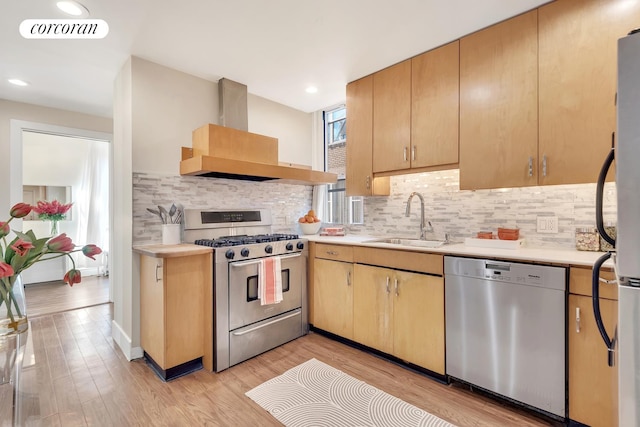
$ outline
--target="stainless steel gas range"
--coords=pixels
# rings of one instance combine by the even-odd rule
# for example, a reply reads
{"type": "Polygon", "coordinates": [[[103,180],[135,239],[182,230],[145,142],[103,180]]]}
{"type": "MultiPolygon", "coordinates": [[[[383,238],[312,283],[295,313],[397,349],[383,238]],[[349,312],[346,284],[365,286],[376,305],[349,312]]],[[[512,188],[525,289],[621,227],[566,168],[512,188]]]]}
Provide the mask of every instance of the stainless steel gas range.
{"type": "Polygon", "coordinates": [[[265,209],[239,210],[205,210],[185,209],[184,214],[184,241],[214,248],[213,283],[213,371],[218,372],[308,333],[307,296],[307,280],[308,242],[294,234],[271,234],[272,221],[270,211],[265,209]],[[280,257],[283,301],[275,304],[261,305],[258,295],[258,274],[261,261],[270,257],[280,257]]]}

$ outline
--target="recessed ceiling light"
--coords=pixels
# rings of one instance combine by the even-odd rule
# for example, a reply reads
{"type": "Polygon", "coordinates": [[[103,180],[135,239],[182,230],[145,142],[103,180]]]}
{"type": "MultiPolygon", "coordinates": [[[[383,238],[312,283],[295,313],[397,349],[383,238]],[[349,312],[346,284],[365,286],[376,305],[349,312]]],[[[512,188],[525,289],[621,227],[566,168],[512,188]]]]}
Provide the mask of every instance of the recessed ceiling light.
{"type": "Polygon", "coordinates": [[[311,94],[316,93],[318,92],[318,88],[314,86],[310,86],[306,88],[306,92],[311,94]]]}
{"type": "Polygon", "coordinates": [[[15,85],[20,86],[27,86],[30,84],[20,79],[16,79],[12,78],[13,79],[8,79],[9,82],[15,85]]]}
{"type": "Polygon", "coordinates": [[[87,8],[83,5],[75,1],[69,0],[59,1],[55,4],[60,10],[67,14],[72,16],[77,17],[85,18],[89,16],[89,12],[87,8]]]}

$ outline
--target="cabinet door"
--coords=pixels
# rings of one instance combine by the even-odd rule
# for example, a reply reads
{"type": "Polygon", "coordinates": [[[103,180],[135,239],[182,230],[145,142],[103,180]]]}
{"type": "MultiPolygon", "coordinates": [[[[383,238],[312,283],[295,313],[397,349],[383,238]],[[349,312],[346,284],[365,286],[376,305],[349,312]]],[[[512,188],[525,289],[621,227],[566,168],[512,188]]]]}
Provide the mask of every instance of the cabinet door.
{"type": "MultiPolygon", "coordinates": [[[[591,297],[569,294],[568,328],[569,352],[568,370],[569,380],[569,418],[594,427],[605,427],[618,425],[618,396],[617,367],[609,367],[607,361],[607,350],[597,328],[594,317],[591,297]]],[[[601,298],[600,303],[601,311],[607,331],[612,333],[617,322],[617,302],[601,298]]]]}
{"type": "Polygon", "coordinates": [[[393,270],[356,264],[355,268],[354,293],[354,340],[357,342],[389,354],[393,354],[393,299],[392,295],[393,277],[393,270]]]}
{"type": "Polygon", "coordinates": [[[373,172],[379,172],[403,170],[410,168],[409,153],[410,147],[411,93],[411,60],[407,60],[373,74],[373,172]]]}
{"type": "Polygon", "coordinates": [[[373,76],[368,76],[359,80],[349,83],[346,90],[347,129],[346,158],[346,196],[390,195],[389,177],[374,178],[372,169],[373,165],[373,76]]]}
{"type": "Polygon", "coordinates": [[[313,289],[314,295],[314,326],[318,328],[335,334],[348,339],[353,339],[353,288],[352,284],[353,274],[353,264],[316,258],[314,262],[314,285],[313,289]]]}
{"type": "Polygon", "coordinates": [[[395,295],[393,307],[394,313],[394,355],[406,361],[420,366],[443,375],[445,374],[445,332],[444,299],[444,283],[443,278],[422,274],[397,271],[393,291],[395,295]]]}
{"type": "Polygon", "coordinates": [[[140,255],[140,325],[141,345],[144,351],[151,356],[158,365],[163,369],[172,367],[166,363],[165,355],[165,286],[166,277],[164,273],[164,264],[162,258],[155,258],[148,256],[140,255]]]}
{"type": "MultiPolygon", "coordinates": [[[[640,3],[626,0],[557,0],[539,8],[539,101],[540,105],[539,142],[539,163],[546,159],[546,173],[540,175],[540,184],[566,184],[595,182],[602,163],[611,147],[611,136],[616,128],[615,96],[617,88],[617,41],[640,23],[640,3]]],[[[608,177],[615,178],[612,171],[608,177]]]]}
{"type": "Polygon", "coordinates": [[[535,169],[538,142],[537,45],[537,11],[535,10],[502,22],[461,39],[460,48],[460,189],[477,189],[537,185],[537,178],[535,169]]]}
{"type": "Polygon", "coordinates": [[[412,67],[411,76],[412,80],[411,113],[411,168],[418,168],[454,164],[458,164],[459,96],[459,40],[412,58],[411,63],[412,67]]]}

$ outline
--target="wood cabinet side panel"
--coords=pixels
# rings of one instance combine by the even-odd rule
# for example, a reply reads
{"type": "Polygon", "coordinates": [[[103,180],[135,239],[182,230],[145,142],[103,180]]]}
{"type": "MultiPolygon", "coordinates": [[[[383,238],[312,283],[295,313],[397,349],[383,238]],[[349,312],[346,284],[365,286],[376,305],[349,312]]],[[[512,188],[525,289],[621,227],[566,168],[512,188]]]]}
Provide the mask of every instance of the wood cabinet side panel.
{"type": "Polygon", "coordinates": [[[207,255],[193,256],[165,259],[166,314],[165,318],[166,352],[167,364],[171,367],[204,356],[204,310],[203,303],[205,282],[211,283],[211,262],[207,255]]]}
{"type": "MultiPolygon", "coordinates": [[[[608,351],[598,331],[593,313],[591,297],[577,295],[569,295],[568,330],[569,348],[568,352],[569,402],[569,418],[594,427],[618,426],[618,366],[609,367],[607,361],[608,351]],[[580,332],[576,331],[576,309],[580,309],[580,332]]],[[[605,325],[608,331],[613,331],[617,321],[617,301],[601,299],[600,306],[605,325]]]]}
{"type": "Polygon", "coordinates": [[[460,39],[460,189],[480,189],[537,185],[537,175],[536,171],[538,139],[538,75],[537,11],[533,10],[460,39]],[[529,161],[531,157],[534,171],[529,177],[529,161]]]}
{"type": "Polygon", "coordinates": [[[411,137],[412,150],[411,155],[411,168],[425,167],[458,163],[459,101],[459,40],[412,58],[411,137]]]}
{"type": "Polygon", "coordinates": [[[409,153],[410,148],[411,110],[411,60],[407,60],[373,74],[373,173],[406,169],[410,168],[409,153]],[[406,160],[403,153],[405,149],[407,154],[406,160]]]}
{"type": "Polygon", "coordinates": [[[373,174],[372,169],[373,163],[373,76],[368,76],[348,84],[346,90],[346,108],[347,112],[346,123],[347,140],[346,147],[346,191],[348,196],[357,195],[371,195],[373,174]]]}
{"type": "Polygon", "coordinates": [[[164,287],[165,279],[164,274],[163,259],[140,255],[140,322],[141,344],[144,351],[151,356],[154,360],[161,368],[165,369],[172,366],[167,365],[165,357],[165,302],[164,287]],[[156,276],[161,280],[156,280],[156,276]]]}

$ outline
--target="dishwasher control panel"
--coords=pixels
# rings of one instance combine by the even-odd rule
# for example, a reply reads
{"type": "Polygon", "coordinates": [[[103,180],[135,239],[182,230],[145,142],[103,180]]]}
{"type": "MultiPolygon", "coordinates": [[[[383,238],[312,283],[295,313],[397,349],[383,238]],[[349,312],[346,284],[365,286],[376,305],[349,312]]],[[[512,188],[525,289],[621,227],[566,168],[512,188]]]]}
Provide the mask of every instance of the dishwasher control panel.
{"type": "Polygon", "coordinates": [[[452,257],[446,257],[450,259],[445,264],[445,279],[447,274],[508,283],[557,289],[562,290],[566,290],[566,268],[560,267],[527,264],[511,262],[488,260],[473,259],[452,257]]]}

